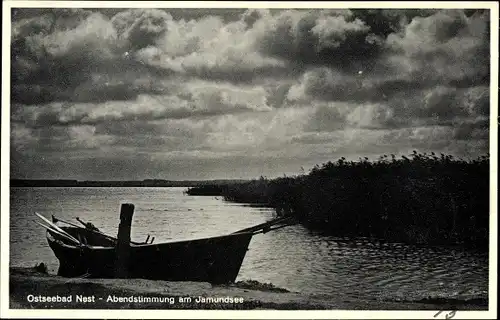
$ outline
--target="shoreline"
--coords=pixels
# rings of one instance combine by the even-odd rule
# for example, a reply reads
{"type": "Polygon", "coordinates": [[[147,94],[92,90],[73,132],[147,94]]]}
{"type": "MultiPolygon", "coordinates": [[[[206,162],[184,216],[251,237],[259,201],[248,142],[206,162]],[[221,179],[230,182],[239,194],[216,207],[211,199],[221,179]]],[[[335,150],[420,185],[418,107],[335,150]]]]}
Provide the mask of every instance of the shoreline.
{"type": "Polygon", "coordinates": [[[481,299],[467,301],[448,299],[426,299],[418,302],[404,301],[385,301],[362,299],[344,296],[308,295],[289,291],[266,284],[261,284],[255,281],[238,282],[234,284],[213,286],[209,283],[158,281],[139,279],[100,279],[66,278],[39,272],[32,268],[10,267],[10,309],[176,309],[233,310],[394,310],[488,310],[488,301],[481,299]],[[53,302],[48,302],[49,297],[56,297],[53,302]]]}

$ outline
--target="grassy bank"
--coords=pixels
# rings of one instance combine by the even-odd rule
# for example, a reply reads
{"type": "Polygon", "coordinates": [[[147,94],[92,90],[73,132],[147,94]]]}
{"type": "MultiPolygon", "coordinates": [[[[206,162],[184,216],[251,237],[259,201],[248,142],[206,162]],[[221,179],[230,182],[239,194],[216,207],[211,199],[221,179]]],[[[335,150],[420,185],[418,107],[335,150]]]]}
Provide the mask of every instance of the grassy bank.
{"type": "Polygon", "coordinates": [[[251,203],[263,203],[275,208],[279,214],[290,214],[295,216],[308,228],[339,236],[372,237],[389,241],[424,244],[457,244],[487,249],[489,234],[489,156],[483,156],[473,160],[456,159],[450,155],[420,154],[415,151],[411,155],[399,158],[385,155],[374,161],[362,157],[357,161],[347,161],[344,157],[335,162],[328,162],[314,167],[309,174],[271,179],[262,178],[240,184],[209,186],[189,189],[187,194],[202,194],[210,189],[210,195],[221,195],[228,201],[251,203]]]}

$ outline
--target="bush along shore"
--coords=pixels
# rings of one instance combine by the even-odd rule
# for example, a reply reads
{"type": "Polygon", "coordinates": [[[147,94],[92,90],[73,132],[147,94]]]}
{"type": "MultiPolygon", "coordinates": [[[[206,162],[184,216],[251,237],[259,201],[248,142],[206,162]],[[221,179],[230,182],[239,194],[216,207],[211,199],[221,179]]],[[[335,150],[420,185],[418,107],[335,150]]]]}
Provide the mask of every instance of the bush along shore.
{"type": "Polygon", "coordinates": [[[330,235],[346,237],[367,237],[385,241],[429,245],[458,245],[487,250],[489,238],[489,154],[473,160],[455,159],[452,155],[419,153],[415,151],[408,156],[397,157],[384,155],[374,162],[362,157],[357,161],[348,161],[344,158],[315,166],[308,174],[270,179],[262,178],[242,183],[209,185],[191,188],[186,191],[189,195],[218,195],[229,201],[245,203],[264,204],[274,208],[281,215],[294,215],[305,227],[330,235]]]}

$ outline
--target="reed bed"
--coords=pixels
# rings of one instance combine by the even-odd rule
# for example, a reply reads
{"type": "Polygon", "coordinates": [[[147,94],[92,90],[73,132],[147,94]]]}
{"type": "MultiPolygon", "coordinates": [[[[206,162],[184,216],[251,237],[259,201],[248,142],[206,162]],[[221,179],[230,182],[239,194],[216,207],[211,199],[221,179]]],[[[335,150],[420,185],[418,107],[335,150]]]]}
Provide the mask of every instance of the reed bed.
{"type": "Polygon", "coordinates": [[[312,230],[318,230],[331,235],[353,237],[367,237],[391,241],[419,244],[441,245],[456,244],[484,249],[488,247],[489,231],[489,154],[472,160],[455,159],[452,155],[414,152],[407,156],[383,155],[371,162],[368,158],[361,158],[357,161],[348,161],[343,157],[334,162],[329,162],[313,167],[308,174],[270,179],[263,177],[247,182],[213,186],[204,186],[188,189],[187,194],[203,194],[220,195],[227,201],[265,204],[275,208],[279,215],[293,215],[304,225],[312,230]]]}

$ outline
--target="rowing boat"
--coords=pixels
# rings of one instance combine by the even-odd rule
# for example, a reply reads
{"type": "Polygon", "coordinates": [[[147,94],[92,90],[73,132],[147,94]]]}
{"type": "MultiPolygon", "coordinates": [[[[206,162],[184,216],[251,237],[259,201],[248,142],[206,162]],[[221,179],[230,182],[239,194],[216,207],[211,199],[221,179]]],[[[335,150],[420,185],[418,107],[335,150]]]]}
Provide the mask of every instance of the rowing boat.
{"type": "MultiPolygon", "coordinates": [[[[290,218],[277,218],[265,223],[241,230],[227,235],[190,240],[156,243],[148,242],[149,236],[145,243],[130,242],[130,256],[128,268],[128,277],[156,280],[179,281],[197,281],[218,284],[234,282],[238,274],[250,242],[254,235],[285,227],[293,223],[290,218]]],[[[91,224],[87,224],[83,227],[57,218],[53,216],[51,223],[46,217],[36,214],[45,222],[41,225],[47,229],[47,239],[50,247],[59,261],[58,276],[70,277],[114,278],[118,239],[101,232],[91,224]]]]}

